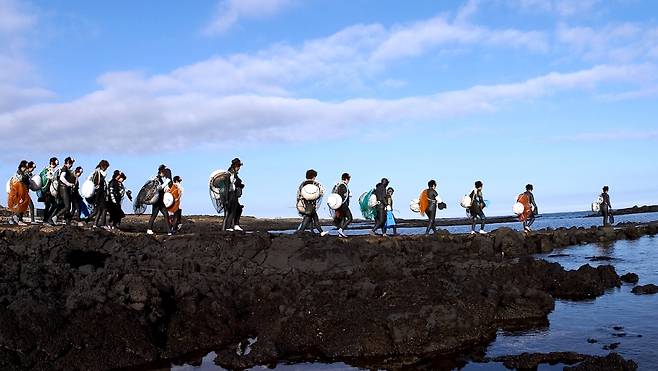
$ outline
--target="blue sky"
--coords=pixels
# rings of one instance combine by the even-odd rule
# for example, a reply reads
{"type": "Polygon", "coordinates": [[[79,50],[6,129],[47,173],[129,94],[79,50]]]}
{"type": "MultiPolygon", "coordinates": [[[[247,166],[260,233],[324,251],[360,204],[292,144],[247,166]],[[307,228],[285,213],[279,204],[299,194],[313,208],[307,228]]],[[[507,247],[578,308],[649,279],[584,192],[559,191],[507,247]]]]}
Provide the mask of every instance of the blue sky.
{"type": "Polygon", "coordinates": [[[213,213],[207,190],[207,176],[237,155],[246,163],[241,174],[247,186],[243,198],[248,216],[294,216],[294,196],[306,169],[315,168],[328,189],[347,171],[353,175],[352,190],[356,197],[386,175],[396,189],[396,206],[401,217],[413,216],[406,204],[418,195],[430,178],[438,181],[440,194],[450,207],[439,216],[462,216],[458,200],[480,178],[485,184],[485,198],[491,200],[489,215],[511,214],[511,205],[526,183],[532,182],[541,212],[585,210],[606,183],[611,186],[613,207],[658,203],[657,169],[655,147],[658,142],[658,5],[648,0],[521,0],[439,1],[209,0],[187,4],[171,1],[113,2],[0,0],[0,149],[0,173],[10,176],[20,159],[33,159],[42,167],[50,156],[74,156],[89,171],[104,157],[128,175],[127,184],[136,191],[162,162],[185,179],[184,212],[198,214],[213,213]]]}

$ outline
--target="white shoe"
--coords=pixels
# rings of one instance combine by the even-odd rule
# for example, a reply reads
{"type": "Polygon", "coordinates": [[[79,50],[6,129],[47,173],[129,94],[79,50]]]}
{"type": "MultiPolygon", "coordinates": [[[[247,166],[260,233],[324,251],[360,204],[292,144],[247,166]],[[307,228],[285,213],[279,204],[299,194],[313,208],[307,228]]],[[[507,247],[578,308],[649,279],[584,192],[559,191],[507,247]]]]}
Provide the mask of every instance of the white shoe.
{"type": "Polygon", "coordinates": [[[148,229],[146,233],[148,234],[146,235],[153,235],[154,233],[152,230],[148,229]]]}
{"type": "Polygon", "coordinates": [[[232,232],[235,230],[232,228],[227,228],[226,231],[232,232]]]}
{"type": "Polygon", "coordinates": [[[177,230],[180,231],[182,227],[182,224],[178,224],[177,226],[177,230]]]}
{"type": "Polygon", "coordinates": [[[382,234],[382,237],[388,237],[388,235],[386,234],[382,234]]]}
{"type": "Polygon", "coordinates": [[[475,235],[477,233],[475,231],[471,231],[470,233],[471,235],[475,235]]]}
{"type": "Polygon", "coordinates": [[[235,231],[243,231],[243,230],[239,225],[235,225],[234,228],[235,231]]]}
{"type": "Polygon", "coordinates": [[[324,231],[320,233],[320,236],[324,237],[325,236],[329,233],[328,231],[324,231]]]}
{"type": "Polygon", "coordinates": [[[338,232],[339,237],[347,238],[347,236],[342,229],[339,229],[338,232]]]}
{"type": "Polygon", "coordinates": [[[485,235],[483,234],[488,234],[488,232],[484,230],[480,230],[479,233],[485,235]]]}
{"type": "Polygon", "coordinates": [[[169,231],[168,236],[172,236],[172,232],[170,232],[169,231]]]}
{"type": "Polygon", "coordinates": [[[57,216],[53,216],[51,219],[53,225],[57,225],[57,216]]]}

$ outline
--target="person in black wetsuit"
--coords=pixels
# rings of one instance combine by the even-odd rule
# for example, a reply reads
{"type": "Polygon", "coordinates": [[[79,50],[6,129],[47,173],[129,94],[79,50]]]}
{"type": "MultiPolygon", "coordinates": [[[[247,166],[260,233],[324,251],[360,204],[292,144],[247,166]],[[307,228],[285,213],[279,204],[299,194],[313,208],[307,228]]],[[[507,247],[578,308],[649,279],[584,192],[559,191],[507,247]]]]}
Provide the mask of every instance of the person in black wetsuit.
{"type": "Polygon", "coordinates": [[[71,212],[72,220],[76,220],[79,227],[83,225],[80,218],[81,214],[81,207],[82,197],[79,192],[80,192],[80,183],[79,179],[82,175],[83,171],[83,167],[77,166],[74,171],[75,180],[74,185],[71,190],[71,205],[72,203],[71,212]]]}
{"type": "Polygon", "coordinates": [[[44,168],[40,173],[42,187],[39,193],[39,201],[44,203],[44,208],[43,223],[49,226],[51,217],[54,216],[57,209],[57,200],[50,192],[50,187],[56,172],[56,170],[59,164],[57,157],[50,158],[48,167],[44,168]]]}
{"type": "Polygon", "coordinates": [[[382,236],[386,237],[386,201],[387,193],[386,191],[389,183],[388,179],[384,178],[377,184],[375,188],[374,194],[377,200],[375,224],[373,228],[370,233],[371,235],[375,235],[377,229],[381,229],[382,233],[382,236]]]}
{"type": "Polygon", "coordinates": [[[609,187],[605,185],[602,189],[603,192],[601,194],[602,202],[600,206],[603,219],[603,226],[610,226],[609,218],[612,213],[612,208],[608,191],[609,191],[609,187]]]}
{"type": "MultiPolygon", "coordinates": [[[[36,169],[36,165],[34,161],[28,162],[26,171],[24,175],[24,182],[28,187],[28,189],[31,189],[31,180],[34,174],[33,174],[36,169]]],[[[29,208],[31,224],[36,224],[35,216],[36,218],[34,203],[30,198],[29,208]]]]}
{"type": "Polygon", "coordinates": [[[475,230],[476,220],[479,219],[480,221],[480,234],[487,234],[484,228],[485,228],[486,218],[483,210],[486,206],[484,201],[482,192],[483,184],[481,181],[475,181],[475,189],[470,193],[471,203],[471,207],[468,209],[472,220],[472,229],[471,234],[476,234],[475,230]]]}
{"type": "Polygon", "coordinates": [[[93,229],[94,228],[102,227],[106,229],[109,229],[106,224],[107,212],[107,188],[106,175],[107,169],[111,166],[107,160],[101,160],[97,166],[92,176],[92,180],[95,189],[93,198],[94,210],[89,219],[94,221],[93,229]]]}
{"type": "Polygon", "coordinates": [[[438,193],[436,190],[437,184],[435,180],[430,180],[428,183],[427,195],[428,199],[428,206],[425,212],[428,218],[428,225],[425,234],[429,234],[430,230],[436,234],[437,233],[435,221],[437,212],[438,204],[442,202],[438,193]]]}
{"type": "Polygon", "coordinates": [[[338,229],[338,233],[339,237],[347,238],[347,236],[344,231],[349,225],[352,222],[353,218],[349,205],[350,200],[351,196],[350,191],[348,186],[351,179],[351,175],[347,173],[343,173],[341,177],[341,181],[336,188],[335,193],[339,194],[343,200],[341,205],[336,211],[337,216],[336,225],[338,229]]]}
{"type": "Polygon", "coordinates": [[[525,188],[527,189],[524,193],[528,199],[528,201],[532,207],[532,212],[530,215],[530,217],[523,221],[523,225],[524,231],[529,232],[531,231],[531,227],[533,224],[537,215],[539,215],[538,208],[535,202],[535,199],[533,193],[534,188],[532,184],[527,184],[525,188]]]}
{"type": "MultiPolygon", "coordinates": [[[[72,168],[75,161],[72,157],[67,157],[64,162],[64,166],[60,169],[59,178],[58,194],[61,201],[61,205],[59,211],[56,215],[57,219],[62,219],[66,225],[70,224],[72,217],[72,191],[76,181],[74,171],[72,168]]],[[[52,224],[55,224],[54,219],[52,224]]]]}
{"type": "Polygon", "coordinates": [[[173,229],[169,218],[167,209],[164,203],[164,195],[166,191],[172,184],[172,177],[171,170],[164,165],[160,165],[157,176],[152,179],[157,180],[159,196],[157,202],[152,205],[152,211],[147,232],[150,235],[154,234],[153,230],[153,226],[159,212],[164,217],[168,235],[173,235],[173,229]]]}
{"type": "Polygon", "coordinates": [[[115,170],[112,179],[108,185],[108,199],[107,206],[109,217],[110,229],[117,229],[125,216],[121,204],[124,196],[127,196],[132,202],[132,198],[130,192],[125,190],[124,182],[126,179],[126,175],[119,170],[115,170]]]}
{"type": "Polygon", "coordinates": [[[297,194],[297,203],[303,203],[304,207],[303,210],[298,210],[303,219],[296,233],[301,233],[308,229],[317,229],[321,236],[325,236],[329,233],[322,229],[317,212],[317,206],[318,200],[311,201],[303,198],[301,194],[302,188],[307,185],[312,184],[317,185],[320,189],[320,197],[322,197],[322,186],[316,181],[317,175],[317,171],[311,169],[306,172],[306,180],[299,186],[297,194]]]}
{"type": "Polygon", "coordinates": [[[230,175],[230,183],[228,190],[227,199],[225,209],[225,215],[223,223],[223,231],[243,231],[239,224],[244,207],[244,206],[239,203],[239,199],[242,195],[244,187],[245,186],[238,174],[243,164],[239,158],[234,158],[232,161],[228,171],[230,175]]]}

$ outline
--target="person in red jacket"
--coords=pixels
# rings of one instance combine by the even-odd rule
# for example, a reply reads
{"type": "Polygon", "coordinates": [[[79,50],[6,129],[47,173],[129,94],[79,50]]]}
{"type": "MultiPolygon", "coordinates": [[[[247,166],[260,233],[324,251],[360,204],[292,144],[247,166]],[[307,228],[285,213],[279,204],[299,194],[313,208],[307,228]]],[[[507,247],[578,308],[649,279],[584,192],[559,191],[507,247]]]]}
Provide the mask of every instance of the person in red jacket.
{"type": "Polygon", "coordinates": [[[171,222],[172,228],[174,233],[177,233],[182,228],[181,217],[182,217],[181,200],[183,193],[183,189],[181,185],[183,179],[179,176],[174,176],[173,181],[173,185],[169,188],[169,193],[171,193],[174,199],[173,204],[169,207],[167,209],[170,215],[171,222]]]}
{"type": "Polygon", "coordinates": [[[26,225],[22,220],[23,216],[28,209],[31,201],[29,194],[29,190],[28,186],[23,179],[27,170],[28,161],[22,160],[19,165],[15,176],[12,177],[10,181],[10,191],[8,197],[8,208],[13,214],[10,223],[20,225],[26,225]]]}

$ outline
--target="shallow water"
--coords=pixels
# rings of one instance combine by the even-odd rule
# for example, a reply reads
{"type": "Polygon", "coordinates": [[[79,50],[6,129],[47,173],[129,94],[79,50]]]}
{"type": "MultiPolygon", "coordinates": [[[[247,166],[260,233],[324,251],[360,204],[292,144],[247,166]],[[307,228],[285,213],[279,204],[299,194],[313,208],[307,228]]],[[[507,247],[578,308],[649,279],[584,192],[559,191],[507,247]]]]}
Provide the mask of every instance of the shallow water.
{"type": "MultiPolygon", "coordinates": [[[[495,342],[488,347],[488,356],[494,356],[527,352],[575,351],[586,354],[605,355],[610,353],[602,347],[614,343],[620,343],[616,351],[626,358],[634,359],[642,369],[658,369],[658,295],[635,295],[630,292],[634,285],[624,283],[621,288],[611,290],[604,295],[592,301],[582,302],[557,301],[555,310],[549,315],[550,327],[547,329],[515,333],[500,332],[495,342]],[[595,339],[597,343],[589,344],[587,339],[595,339]]],[[[639,284],[658,283],[658,237],[648,236],[635,241],[620,241],[608,246],[594,244],[555,250],[553,253],[539,256],[547,260],[560,263],[567,269],[575,269],[584,264],[595,266],[606,264],[612,264],[620,275],[629,272],[637,273],[640,278],[639,284]],[[615,259],[607,262],[591,262],[587,258],[593,256],[605,256],[615,259]],[[569,254],[568,256],[548,257],[559,253],[569,254]]]]}
{"type": "MultiPolygon", "coordinates": [[[[487,349],[487,356],[491,357],[529,352],[575,351],[584,354],[603,355],[610,353],[602,346],[619,343],[614,351],[637,362],[640,370],[658,370],[658,295],[648,295],[638,296],[631,293],[633,285],[623,284],[621,288],[609,290],[606,294],[594,300],[577,302],[557,300],[555,309],[549,316],[550,326],[546,328],[512,333],[501,331],[487,349]],[[597,343],[589,343],[587,339],[594,339],[597,343]]],[[[559,263],[567,269],[576,269],[585,263],[594,266],[609,264],[614,266],[619,275],[629,272],[638,273],[641,285],[651,283],[658,284],[658,237],[647,236],[635,241],[620,241],[610,244],[593,244],[556,249],[550,253],[536,256],[549,261],[559,263]],[[614,260],[596,262],[588,259],[595,256],[605,256],[614,260]],[[550,256],[560,254],[566,256],[550,256]]],[[[589,227],[601,222],[601,218],[585,218],[577,214],[558,214],[538,219],[534,228],[589,227]]],[[[314,363],[291,364],[280,364],[274,369],[285,371],[310,370],[360,370],[343,363],[324,364],[314,363]]],[[[215,371],[224,369],[212,363],[216,354],[212,353],[205,357],[201,366],[171,366],[174,371],[215,371]]],[[[658,221],[658,213],[617,216],[616,223],[658,221]]],[[[485,364],[471,363],[462,368],[469,371],[490,370],[507,370],[502,364],[485,364]]],[[[463,233],[470,230],[469,226],[447,227],[451,233],[463,233]]],[[[520,223],[492,224],[493,229],[504,226],[520,230],[520,223]]],[[[562,370],[563,365],[542,365],[538,370],[562,370]]],[[[407,228],[399,231],[405,234],[418,234],[421,228],[407,228]]],[[[265,370],[267,367],[256,367],[251,370],[265,370]]],[[[355,234],[367,231],[349,231],[355,234]]]]}

